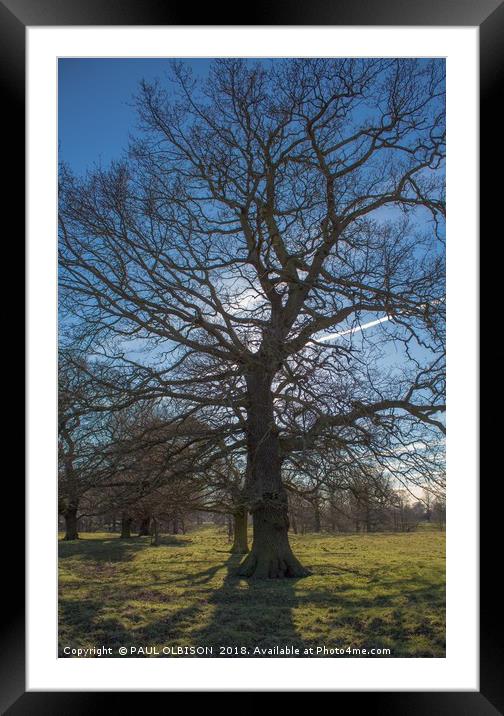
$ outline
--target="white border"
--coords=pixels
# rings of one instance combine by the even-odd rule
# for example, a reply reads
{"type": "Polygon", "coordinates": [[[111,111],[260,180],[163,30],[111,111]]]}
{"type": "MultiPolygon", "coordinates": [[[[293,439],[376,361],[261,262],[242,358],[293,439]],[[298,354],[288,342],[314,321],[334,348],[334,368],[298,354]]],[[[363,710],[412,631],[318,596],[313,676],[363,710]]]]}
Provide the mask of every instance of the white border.
{"type": "Polygon", "coordinates": [[[27,690],[37,690],[282,690],[479,690],[477,606],[478,547],[477,528],[477,346],[478,126],[478,28],[263,27],[41,28],[27,28],[28,54],[28,175],[28,406],[27,559],[27,690]],[[56,254],[57,56],[172,56],[225,56],[443,56],[447,58],[448,162],[448,416],[447,655],[445,659],[227,659],[225,665],[221,659],[56,659],[56,582],[57,578],[54,529],[56,522],[56,254]]]}

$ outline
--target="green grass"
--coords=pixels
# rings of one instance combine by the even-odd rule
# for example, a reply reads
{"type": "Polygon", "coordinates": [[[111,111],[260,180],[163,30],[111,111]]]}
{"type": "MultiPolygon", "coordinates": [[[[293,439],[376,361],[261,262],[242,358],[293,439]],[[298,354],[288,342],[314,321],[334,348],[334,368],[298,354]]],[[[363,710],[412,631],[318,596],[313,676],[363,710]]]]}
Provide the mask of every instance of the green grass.
{"type": "Polygon", "coordinates": [[[318,534],[290,536],[294,551],[313,576],[298,580],[249,581],[233,577],[233,571],[242,559],[230,555],[225,535],[216,529],[205,528],[184,536],[163,536],[160,547],[150,547],[148,537],[123,540],[111,534],[84,534],[78,542],[59,542],[60,628],[60,655],[65,646],[76,648],[107,646],[116,650],[120,646],[155,646],[162,656],[162,646],[212,646],[217,657],[219,646],[258,647],[292,646],[301,649],[312,647],[390,648],[392,657],[445,657],[445,534],[435,530],[401,534],[338,535],[318,534]]]}

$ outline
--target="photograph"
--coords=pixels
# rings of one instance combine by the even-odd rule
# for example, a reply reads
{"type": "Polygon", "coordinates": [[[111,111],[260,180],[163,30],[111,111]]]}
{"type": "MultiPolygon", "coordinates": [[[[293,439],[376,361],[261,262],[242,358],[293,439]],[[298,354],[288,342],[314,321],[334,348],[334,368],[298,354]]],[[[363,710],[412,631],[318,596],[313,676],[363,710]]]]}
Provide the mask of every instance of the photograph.
{"type": "Polygon", "coordinates": [[[58,525],[49,524],[58,553],[58,656],[62,658],[335,658],[442,659],[446,658],[445,301],[446,58],[442,57],[58,57],[58,525]]]}

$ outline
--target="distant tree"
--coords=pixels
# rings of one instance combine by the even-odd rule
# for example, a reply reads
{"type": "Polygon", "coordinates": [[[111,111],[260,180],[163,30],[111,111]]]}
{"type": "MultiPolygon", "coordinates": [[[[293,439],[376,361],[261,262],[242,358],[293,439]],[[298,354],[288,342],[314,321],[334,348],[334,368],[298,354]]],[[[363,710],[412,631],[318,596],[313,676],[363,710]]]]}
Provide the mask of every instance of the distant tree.
{"type": "Polygon", "coordinates": [[[164,399],[182,417],[192,415],[213,428],[229,452],[247,448],[244,500],[253,517],[253,545],[238,574],[256,577],[299,577],[308,573],[291,551],[288,538],[288,501],[281,468],[289,456],[335,445],[357,464],[371,455],[378,464],[407,480],[430,468],[429,455],[444,428],[439,416],[444,409],[444,250],[444,63],[439,60],[311,59],[253,62],[224,58],[213,63],[207,81],[196,82],[184,62],[173,63],[168,85],[142,83],[137,101],[143,136],[134,143],[128,158],[78,180],[62,169],[60,195],[60,268],[62,312],[74,323],[75,334],[109,366],[127,371],[129,400],[164,399]],[[370,336],[359,327],[370,320],[383,321],[370,336]],[[390,346],[396,349],[399,365],[390,365],[390,346]]]}
{"type": "Polygon", "coordinates": [[[435,498],[433,505],[432,512],[434,522],[435,522],[440,530],[442,530],[445,528],[446,520],[446,503],[444,495],[440,495],[435,498]]]}
{"type": "Polygon", "coordinates": [[[102,512],[122,510],[121,538],[130,538],[134,523],[139,525],[139,535],[151,534],[153,527],[159,528],[160,521],[171,524],[171,531],[175,534],[184,529],[184,515],[186,510],[199,504],[199,494],[202,477],[210,468],[214,459],[214,453],[220,454],[212,432],[203,424],[194,419],[174,420],[158,405],[147,402],[119,412],[113,412],[115,430],[107,451],[110,479],[100,490],[102,512]]]}
{"type": "Polygon", "coordinates": [[[246,476],[246,456],[239,452],[229,455],[213,465],[204,478],[203,498],[200,503],[204,508],[213,511],[218,510],[229,515],[231,519],[230,530],[233,540],[231,553],[238,554],[245,554],[249,553],[248,538],[248,510],[247,497],[245,492],[246,476]]]}
{"type": "Polygon", "coordinates": [[[59,354],[58,389],[58,470],[59,484],[58,501],[59,513],[65,520],[65,540],[73,540],[78,538],[78,528],[79,508],[84,497],[99,485],[106,481],[109,475],[105,453],[105,448],[108,443],[107,414],[92,408],[95,382],[90,375],[88,367],[70,351],[62,349],[59,354]]]}
{"type": "Polygon", "coordinates": [[[424,489],[423,492],[423,499],[422,499],[425,510],[425,518],[428,523],[432,522],[431,521],[432,515],[432,507],[433,499],[431,491],[428,489],[424,489]]]}

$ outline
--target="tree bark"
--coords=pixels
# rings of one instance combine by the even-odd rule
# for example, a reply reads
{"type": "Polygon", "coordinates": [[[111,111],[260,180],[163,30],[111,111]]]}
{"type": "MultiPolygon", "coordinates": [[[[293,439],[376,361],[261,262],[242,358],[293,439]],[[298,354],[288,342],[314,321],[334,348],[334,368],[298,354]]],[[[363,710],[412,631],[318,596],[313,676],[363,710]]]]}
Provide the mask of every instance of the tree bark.
{"type": "Polygon", "coordinates": [[[288,538],[289,523],[287,494],[283,486],[281,476],[281,458],[278,432],[274,420],[272,387],[272,375],[263,370],[258,369],[247,376],[248,411],[247,420],[247,454],[248,460],[246,482],[246,491],[253,522],[253,542],[251,551],[237,571],[238,576],[257,578],[291,578],[307,576],[309,572],[300,563],[292,552],[288,538]]]}
{"type": "Polygon", "coordinates": [[[78,540],[78,528],[77,513],[78,505],[72,502],[67,508],[64,513],[65,523],[65,533],[64,540],[67,541],[78,540]]]}
{"type": "Polygon", "coordinates": [[[233,527],[234,525],[233,534],[233,544],[230,551],[234,554],[248,554],[249,550],[248,545],[247,524],[248,520],[248,514],[246,509],[240,509],[233,514],[233,527]]]}
{"type": "Polygon", "coordinates": [[[132,519],[128,514],[123,514],[121,521],[121,532],[120,539],[126,539],[131,537],[131,529],[132,519]]]}
{"type": "Polygon", "coordinates": [[[150,535],[150,528],[151,518],[149,514],[148,516],[146,516],[141,519],[139,529],[138,536],[146,536],[150,535]]]}

